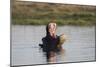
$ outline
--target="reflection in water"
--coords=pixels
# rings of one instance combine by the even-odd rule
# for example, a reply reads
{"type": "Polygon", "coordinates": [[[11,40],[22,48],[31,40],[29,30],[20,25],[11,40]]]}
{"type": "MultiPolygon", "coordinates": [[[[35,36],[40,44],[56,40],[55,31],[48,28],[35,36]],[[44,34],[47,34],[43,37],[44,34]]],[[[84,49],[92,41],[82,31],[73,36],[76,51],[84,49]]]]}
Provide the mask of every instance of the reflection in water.
{"type": "Polygon", "coordinates": [[[47,53],[49,52],[46,53],[47,61],[47,62],[51,63],[55,63],[56,61],[56,53],[52,51],[51,52],[47,53]]]}
{"type": "MultiPolygon", "coordinates": [[[[56,51],[44,51],[43,50],[44,54],[48,63],[56,63],[57,61],[57,56],[60,55],[62,61],[64,58],[63,59],[65,51],[63,48],[60,48],[60,50],[55,52],[56,51]]],[[[46,49],[42,47],[41,46],[42,50],[46,49]]]]}
{"type": "Polygon", "coordinates": [[[49,57],[47,59],[49,63],[56,63],[57,61],[57,55],[60,55],[61,56],[61,60],[65,59],[63,57],[64,53],[64,49],[62,49],[58,52],[50,52],[49,57]]]}

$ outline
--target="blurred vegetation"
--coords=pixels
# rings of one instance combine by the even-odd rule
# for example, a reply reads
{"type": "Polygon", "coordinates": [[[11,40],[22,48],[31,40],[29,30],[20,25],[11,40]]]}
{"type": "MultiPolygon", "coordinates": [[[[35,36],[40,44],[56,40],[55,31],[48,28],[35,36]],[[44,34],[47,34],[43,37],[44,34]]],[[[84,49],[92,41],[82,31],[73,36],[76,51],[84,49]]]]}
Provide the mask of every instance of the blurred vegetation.
{"type": "Polygon", "coordinates": [[[63,4],[47,3],[32,2],[18,1],[13,1],[11,8],[12,6],[12,24],[25,25],[44,25],[50,22],[52,21],[50,20],[55,20],[55,22],[59,25],[74,25],[87,26],[91,26],[96,25],[96,6],[90,5],[81,5],[63,4]]]}

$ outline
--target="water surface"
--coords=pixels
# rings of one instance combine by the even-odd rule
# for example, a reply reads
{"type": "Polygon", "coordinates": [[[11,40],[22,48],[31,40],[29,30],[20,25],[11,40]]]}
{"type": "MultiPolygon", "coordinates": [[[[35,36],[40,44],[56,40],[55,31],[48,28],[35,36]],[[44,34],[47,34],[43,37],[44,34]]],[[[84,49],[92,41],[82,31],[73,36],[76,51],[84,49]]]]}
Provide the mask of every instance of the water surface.
{"type": "MultiPolygon", "coordinates": [[[[46,35],[45,26],[39,26],[23,25],[12,25],[11,34],[11,50],[12,48],[11,53],[11,65],[28,65],[32,64],[30,65],[39,64],[46,64],[48,63],[45,55],[43,51],[40,49],[39,44],[42,43],[41,39],[46,35]]],[[[68,39],[63,45],[64,51],[60,54],[56,55],[56,60],[55,58],[56,63],[67,62],[72,62],[89,61],[94,61],[95,59],[95,29],[94,25],[93,27],[88,27],[72,26],[58,26],[57,33],[57,35],[59,35],[63,33],[66,35],[67,35],[67,39],[68,39]]]]}

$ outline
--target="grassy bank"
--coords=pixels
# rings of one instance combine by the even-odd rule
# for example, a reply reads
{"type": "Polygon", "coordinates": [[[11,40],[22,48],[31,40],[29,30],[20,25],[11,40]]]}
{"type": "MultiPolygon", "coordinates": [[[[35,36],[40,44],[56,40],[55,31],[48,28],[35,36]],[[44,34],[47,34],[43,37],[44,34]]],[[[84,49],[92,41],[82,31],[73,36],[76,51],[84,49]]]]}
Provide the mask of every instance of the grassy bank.
{"type": "Polygon", "coordinates": [[[48,23],[53,19],[55,19],[56,23],[59,25],[76,25],[87,26],[91,26],[96,24],[96,7],[94,6],[79,5],[61,4],[45,3],[39,3],[35,2],[37,3],[29,2],[18,2],[14,1],[12,8],[12,24],[27,25],[44,25],[48,23]]]}

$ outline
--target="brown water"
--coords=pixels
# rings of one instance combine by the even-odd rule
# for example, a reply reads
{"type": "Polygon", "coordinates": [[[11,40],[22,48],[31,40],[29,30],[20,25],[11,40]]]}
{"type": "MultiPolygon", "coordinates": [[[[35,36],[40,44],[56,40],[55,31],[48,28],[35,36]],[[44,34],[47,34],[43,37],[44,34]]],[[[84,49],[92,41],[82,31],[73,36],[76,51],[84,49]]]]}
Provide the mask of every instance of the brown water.
{"type": "Polygon", "coordinates": [[[39,64],[56,63],[69,62],[73,62],[90,61],[95,61],[95,29],[94,25],[93,27],[87,27],[71,26],[59,26],[57,32],[58,35],[62,34],[63,32],[66,36],[67,34],[68,41],[66,41],[63,45],[63,47],[64,51],[60,54],[56,54],[56,56],[50,59],[52,60],[51,62],[47,62],[47,59],[45,53],[40,49],[39,44],[43,42],[41,40],[45,35],[45,26],[36,26],[26,25],[28,26],[22,25],[12,25],[11,34],[11,50],[12,48],[11,53],[11,65],[30,65],[39,64]]]}

